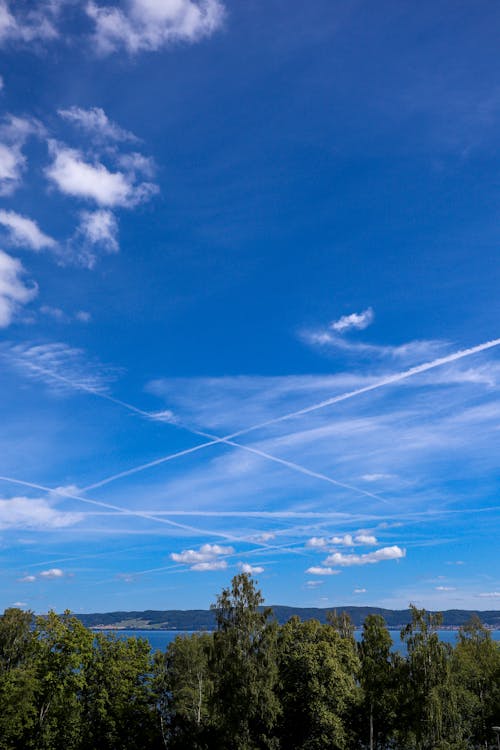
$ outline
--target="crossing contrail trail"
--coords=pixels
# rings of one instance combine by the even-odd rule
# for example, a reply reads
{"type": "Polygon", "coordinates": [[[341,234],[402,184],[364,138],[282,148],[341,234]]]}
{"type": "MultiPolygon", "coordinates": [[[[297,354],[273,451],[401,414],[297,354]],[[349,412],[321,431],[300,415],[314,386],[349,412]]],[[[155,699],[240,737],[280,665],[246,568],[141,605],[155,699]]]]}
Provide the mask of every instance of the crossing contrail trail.
{"type": "MultiPolygon", "coordinates": [[[[243,449],[249,449],[249,447],[232,441],[237,438],[266,427],[339,403],[413,377],[417,375],[487,350],[500,345],[500,337],[479,345],[458,351],[454,353],[408,369],[394,374],[357,389],[343,393],[299,410],[256,424],[221,437],[217,437],[186,450],[170,454],[110,476],[85,488],[84,491],[91,490],[108,484],[119,479],[124,478],[190,453],[196,452],[216,444],[228,444],[243,449]]],[[[203,436],[207,434],[193,429],[191,433],[203,436]]],[[[274,457],[270,460],[276,460],[281,463],[281,459],[274,457]]],[[[310,472],[304,467],[300,468],[305,472],[310,472]]],[[[271,454],[267,454],[266,458],[271,458],[271,454]]],[[[364,490],[355,490],[366,494],[364,490]]],[[[297,463],[294,468],[298,467],[297,463]]]]}
{"type": "MultiPolygon", "coordinates": [[[[313,471],[294,462],[288,461],[259,450],[214,435],[210,435],[180,423],[170,422],[172,424],[197,436],[210,438],[210,442],[206,443],[203,447],[220,443],[241,449],[287,467],[298,472],[375,499],[382,502],[389,502],[372,492],[343,483],[323,474],[313,471]]],[[[138,415],[151,419],[155,419],[154,413],[148,412],[98,389],[68,378],[58,373],[38,365],[30,364],[30,368],[37,372],[50,377],[73,388],[98,397],[120,406],[138,415]]],[[[166,458],[162,458],[143,464],[141,470],[144,470],[189,454],[197,451],[203,446],[196,446],[175,453],[166,458]]],[[[128,475],[126,471],[111,476],[106,482],[114,481],[128,475]]],[[[95,489],[103,485],[99,482],[83,488],[83,492],[95,489]]]]}
{"type": "Polygon", "coordinates": [[[104,508],[109,510],[116,511],[123,515],[131,516],[153,521],[186,531],[207,536],[216,536],[233,542],[245,540],[230,534],[208,530],[177,522],[155,514],[141,511],[124,508],[120,506],[102,501],[95,500],[72,493],[68,492],[63,489],[51,488],[40,484],[6,476],[0,476],[0,481],[2,481],[38,490],[50,494],[56,494],[62,497],[75,500],[87,504],[104,508]]]}

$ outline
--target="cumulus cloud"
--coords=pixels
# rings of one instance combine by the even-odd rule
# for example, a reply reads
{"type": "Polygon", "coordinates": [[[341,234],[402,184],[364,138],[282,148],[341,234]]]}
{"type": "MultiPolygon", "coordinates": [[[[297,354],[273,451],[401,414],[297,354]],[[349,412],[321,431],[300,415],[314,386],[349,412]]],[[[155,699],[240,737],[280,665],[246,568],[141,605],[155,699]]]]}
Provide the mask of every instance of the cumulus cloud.
{"type": "Polygon", "coordinates": [[[351,330],[364,330],[374,321],[374,313],[371,307],[360,313],[353,313],[349,315],[345,315],[330,324],[330,329],[338,333],[343,334],[351,330]]]}
{"type": "Polygon", "coordinates": [[[39,498],[15,497],[8,499],[0,499],[0,529],[33,529],[40,530],[65,528],[74,525],[83,519],[82,513],[62,512],[53,507],[47,500],[39,498]]]}
{"type": "Polygon", "coordinates": [[[55,240],[43,232],[35,221],[14,211],[0,210],[0,224],[7,228],[9,232],[11,242],[16,245],[30,248],[31,249],[37,251],[47,248],[53,248],[57,244],[55,240]]]}
{"type": "Polygon", "coordinates": [[[62,193],[75,197],[92,201],[103,207],[132,207],[152,197],[158,190],[157,186],[151,183],[137,183],[133,174],[118,171],[114,172],[109,170],[105,165],[98,161],[91,163],[85,160],[81,152],[51,140],[49,147],[54,161],[46,170],[46,175],[57,187],[62,193]]]}
{"type": "Polygon", "coordinates": [[[216,544],[207,544],[202,545],[198,550],[189,549],[184,550],[180,553],[171,553],[170,557],[175,562],[189,565],[191,570],[196,571],[206,571],[224,569],[228,566],[225,560],[217,559],[223,556],[233,554],[234,550],[231,546],[223,546],[216,544]]]}
{"type": "Polygon", "coordinates": [[[326,546],[328,542],[329,541],[325,538],[321,537],[313,537],[308,540],[307,539],[306,545],[307,547],[316,548],[322,548],[326,546]]]}
{"type": "Polygon", "coordinates": [[[325,575],[336,575],[341,572],[330,567],[316,566],[312,566],[305,571],[312,575],[324,576],[325,575]]]}
{"type": "Polygon", "coordinates": [[[377,544],[377,539],[375,536],[363,533],[359,533],[354,536],[351,534],[345,534],[341,536],[334,536],[330,538],[320,537],[312,537],[306,542],[306,546],[312,548],[324,548],[329,545],[355,546],[362,545],[373,545],[377,544]]]}
{"type": "Polygon", "coordinates": [[[64,571],[56,567],[51,569],[45,570],[40,572],[40,577],[46,579],[51,579],[60,578],[64,576],[64,571]]]}
{"type": "Polygon", "coordinates": [[[19,582],[30,583],[32,583],[36,581],[36,576],[32,575],[26,575],[18,579],[19,582]]]}
{"type": "Polygon", "coordinates": [[[240,562],[238,565],[242,572],[252,575],[257,574],[264,572],[264,567],[260,566],[253,566],[248,563],[244,563],[240,562]]]}
{"type": "Polygon", "coordinates": [[[352,566],[370,564],[375,564],[383,561],[400,559],[405,557],[407,551],[395,545],[394,546],[381,548],[373,552],[360,555],[354,554],[345,554],[340,552],[336,552],[328,556],[324,562],[325,565],[352,566]]]}
{"type": "Polygon", "coordinates": [[[21,262],[17,259],[0,250],[0,328],[9,326],[14,317],[21,307],[34,299],[38,292],[38,288],[36,284],[26,285],[23,279],[25,272],[21,262]]]}
{"type": "Polygon", "coordinates": [[[436,591],[445,592],[449,592],[454,591],[457,589],[455,587],[445,586],[441,585],[441,586],[434,587],[436,591]]]}
{"type": "Polygon", "coordinates": [[[373,535],[360,533],[354,537],[355,544],[364,545],[376,545],[378,542],[377,538],[373,535]]]}
{"type": "Polygon", "coordinates": [[[359,594],[366,593],[367,589],[365,588],[357,588],[352,592],[355,594],[359,594]]]}
{"type": "Polygon", "coordinates": [[[224,8],[220,0],[127,0],[119,6],[100,6],[92,1],[87,4],[86,12],[95,23],[95,40],[98,50],[103,54],[108,54],[122,48],[133,54],[142,51],[154,51],[176,42],[195,42],[202,38],[210,35],[221,26],[224,16],[224,8]]]}
{"type": "Polygon", "coordinates": [[[138,139],[134,134],[124,129],[109,119],[103,109],[98,107],[87,109],[75,106],[72,106],[67,109],[62,109],[58,110],[58,114],[65,120],[70,122],[98,139],[120,141],[137,141],[138,139]]]}

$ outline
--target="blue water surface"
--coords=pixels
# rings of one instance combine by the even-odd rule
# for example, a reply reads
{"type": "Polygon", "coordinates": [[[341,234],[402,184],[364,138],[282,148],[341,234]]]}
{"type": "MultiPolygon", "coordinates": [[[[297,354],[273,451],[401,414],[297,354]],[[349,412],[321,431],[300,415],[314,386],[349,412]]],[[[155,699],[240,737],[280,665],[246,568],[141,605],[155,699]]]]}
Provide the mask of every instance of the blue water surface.
{"type": "MultiPolygon", "coordinates": [[[[128,630],[108,631],[122,638],[134,637],[147,639],[150,643],[153,650],[165,650],[170,642],[171,642],[178,636],[182,636],[191,635],[194,631],[162,631],[140,630],[128,630]]],[[[458,631],[444,630],[440,630],[438,633],[441,640],[454,646],[458,639],[458,631]]],[[[406,652],[405,644],[401,643],[399,630],[395,631],[389,631],[393,640],[393,649],[402,653],[406,652]]],[[[500,641],[500,630],[491,630],[491,638],[496,641],[500,641]]],[[[355,640],[361,641],[362,630],[355,630],[355,640]]]]}

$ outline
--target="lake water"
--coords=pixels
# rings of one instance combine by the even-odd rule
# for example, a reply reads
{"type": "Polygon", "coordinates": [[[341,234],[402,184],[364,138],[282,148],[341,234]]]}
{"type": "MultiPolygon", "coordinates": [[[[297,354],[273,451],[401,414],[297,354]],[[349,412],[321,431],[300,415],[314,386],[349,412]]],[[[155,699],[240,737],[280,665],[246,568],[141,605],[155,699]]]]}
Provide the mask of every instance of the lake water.
{"type": "MultiPolygon", "coordinates": [[[[140,630],[120,630],[118,631],[103,631],[106,632],[111,632],[122,638],[133,637],[144,638],[149,641],[153,650],[165,650],[169,643],[173,641],[178,635],[191,635],[193,631],[162,631],[140,630]]],[[[443,630],[438,632],[441,640],[454,646],[457,641],[458,635],[457,631],[443,630]]],[[[399,631],[390,631],[394,644],[394,650],[404,653],[406,649],[400,640],[399,631]]],[[[491,635],[493,640],[500,641],[500,630],[492,630],[491,635]]],[[[362,630],[355,630],[355,637],[357,641],[361,640],[362,630]]]]}

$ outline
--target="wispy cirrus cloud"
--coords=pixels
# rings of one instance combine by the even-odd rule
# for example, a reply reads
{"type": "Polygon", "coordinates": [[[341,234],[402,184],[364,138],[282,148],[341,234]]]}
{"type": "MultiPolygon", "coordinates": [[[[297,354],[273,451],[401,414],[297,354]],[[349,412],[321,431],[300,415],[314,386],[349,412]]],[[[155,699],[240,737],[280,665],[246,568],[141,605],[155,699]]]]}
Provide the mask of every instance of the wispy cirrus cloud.
{"type": "Polygon", "coordinates": [[[0,124],[0,195],[5,196],[13,194],[21,183],[23,174],[27,167],[27,161],[22,149],[30,136],[44,136],[44,127],[36,119],[15,116],[8,114],[2,120],[0,124]]]}
{"type": "Polygon", "coordinates": [[[22,307],[34,299],[38,293],[38,288],[35,283],[27,284],[25,280],[25,270],[22,264],[19,260],[0,250],[0,328],[4,328],[10,325],[16,315],[22,307]]]}
{"type": "Polygon", "coordinates": [[[372,324],[374,317],[374,310],[370,307],[360,313],[353,313],[341,316],[340,318],[331,322],[329,328],[339,334],[343,334],[351,330],[363,330],[372,324]]]}
{"type": "Polygon", "coordinates": [[[119,5],[101,6],[91,0],[86,7],[86,11],[95,24],[94,36],[98,51],[102,54],[107,54],[123,49],[132,54],[144,51],[155,51],[177,42],[195,42],[214,33],[221,25],[225,14],[223,4],[217,0],[127,0],[119,5]]]}
{"type": "Polygon", "coordinates": [[[93,137],[101,141],[103,140],[137,142],[139,139],[132,133],[124,129],[110,119],[102,108],[98,107],[94,107],[87,109],[76,106],[72,106],[66,109],[57,110],[60,117],[73,124],[93,137]]]}
{"type": "Polygon", "coordinates": [[[19,3],[10,3],[6,0],[0,0],[0,44],[14,43],[18,42],[29,43],[36,41],[49,41],[59,37],[55,22],[63,2],[55,0],[25,4],[19,3]]]}
{"type": "Polygon", "coordinates": [[[55,240],[43,232],[35,221],[14,211],[2,210],[0,212],[0,224],[7,228],[12,244],[37,251],[54,248],[57,244],[55,240]]]}
{"type": "Polygon", "coordinates": [[[59,392],[67,393],[76,390],[84,390],[106,393],[110,383],[116,378],[116,370],[105,367],[98,362],[88,358],[83,350],[75,348],[61,342],[46,344],[36,344],[32,343],[12,345],[7,343],[0,348],[0,352],[8,363],[24,376],[42,381],[51,388],[59,392]]]}

